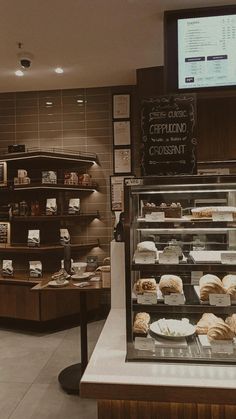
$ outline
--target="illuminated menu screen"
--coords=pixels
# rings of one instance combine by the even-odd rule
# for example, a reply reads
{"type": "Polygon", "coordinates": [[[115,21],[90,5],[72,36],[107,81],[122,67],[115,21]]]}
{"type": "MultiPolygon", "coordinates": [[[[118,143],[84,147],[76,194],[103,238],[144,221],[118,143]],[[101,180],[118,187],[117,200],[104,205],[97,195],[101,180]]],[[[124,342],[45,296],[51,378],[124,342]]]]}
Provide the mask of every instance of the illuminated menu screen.
{"type": "Polygon", "coordinates": [[[178,19],[178,87],[181,89],[236,85],[236,15],[225,15],[223,16],[216,16],[196,18],[178,19]]]}

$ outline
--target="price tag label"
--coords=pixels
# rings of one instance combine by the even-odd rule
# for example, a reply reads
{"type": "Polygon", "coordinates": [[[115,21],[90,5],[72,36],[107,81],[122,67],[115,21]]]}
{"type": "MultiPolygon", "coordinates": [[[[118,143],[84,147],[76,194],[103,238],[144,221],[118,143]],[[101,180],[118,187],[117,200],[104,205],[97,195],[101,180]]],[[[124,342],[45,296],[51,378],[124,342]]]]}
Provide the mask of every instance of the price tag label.
{"type": "Polygon", "coordinates": [[[200,279],[203,275],[203,271],[192,271],[191,274],[191,284],[194,285],[199,285],[199,281],[200,279]]]}
{"type": "Polygon", "coordinates": [[[174,305],[176,306],[185,304],[185,298],[183,294],[171,293],[173,294],[167,295],[164,298],[164,303],[168,305],[174,305]]]}
{"type": "Polygon", "coordinates": [[[212,353],[230,354],[234,353],[233,352],[233,343],[232,341],[220,340],[218,341],[212,341],[211,344],[212,353]]]}
{"type": "Polygon", "coordinates": [[[143,185],[143,179],[139,178],[126,178],[125,181],[125,185],[130,186],[143,185]]]}
{"type": "Polygon", "coordinates": [[[137,299],[137,303],[140,304],[146,304],[148,305],[157,304],[157,297],[156,293],[145,293],[141,295],[138,295],[137,299]]]}
{"type": "Polygon", "coordinates": [[[155,342],[153,338],[137,337],[136,336],[134,345],[135,349],[141,350],[154,352],[155,350],[155,342]]]}
{"type": "Polygon", "coordinates": [[[217,222],[222,221],[229,222],[233,221],[233,213],[231,212],[224,212],[216,211],[218,212],[213,212],[212,215],[212,220],[215,221],[219,221],[217,222]]]}
{"type": "Polygon", "coordinates": [[[149,214],[147,214],[145,215],[145,219],[148,221],[157,221],[161,222],[165,221],[165,216],[164,212],[160,212],[162,211],[158,212],[153,212],[149,214]]]}
{"type": "Polygon", "coordinates": [[[139,253],[135,255],[135,263],[140,264],[155,264],[155,262],[156,260],[154,255],[149,253],[150,252],[139,252],[139,253]]]}
{"type": "Polygon", "coordinates": [[[224,264],[236,264],[236,252],[230,252],[226,253],[222,252],[221,255],[221,263],[224,264]]]}
{"type": "Polygon", "coordinates": [[[179,258],[176,254],[175,252],[169,252],[167,253],[160,253],[159,256],[159,263],[162,264],[179,264],[179,258]]]}
{"type": "Polygon", "coordinates": [[[209,301],[210,305],[215,306],[223,306],[221,307],[230,306],[231,304],[231,302],[230,295],[226,294],[210,294],[209,297],[209,301]]]}

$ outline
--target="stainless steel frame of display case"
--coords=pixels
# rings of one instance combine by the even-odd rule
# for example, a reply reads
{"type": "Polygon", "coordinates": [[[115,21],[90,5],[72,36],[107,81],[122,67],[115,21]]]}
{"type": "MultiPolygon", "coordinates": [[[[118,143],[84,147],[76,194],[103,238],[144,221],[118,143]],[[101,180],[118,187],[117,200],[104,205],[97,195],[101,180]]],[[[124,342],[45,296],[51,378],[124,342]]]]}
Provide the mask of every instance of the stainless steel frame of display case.
{"type": "MultiPolygon", "coordinates": [[[[159,194],[162,202],[169,201],[176,201],[176,197],[183,201],[184,199],[194,202],[198,199],[218,200],[223,202],[231,197],[229,205],[236,206],[236,176],[232,175],[188,176],[181,175],[172,177],[149,177],[136,179],[136,185],[125,185],[125,248],[126,270],[126,316],[127,338],[127,361],[145,361],[203,363],[218,363],[231,364],[236,363],[236,348],[232,355],[222,353],[212,354],[211,349],[201,347],[197,336],[187,338],[187,347],[183,349],[167,348],[163,349],[156,346],[154,351],[145,351],[134,349],[133,323],[134,313],[146,311],[151,315],[152,321],[162,317],[187,317],[196,323],[204,312],[210,312],[223,318],[236,312],[236,306],[218,307],[207,305],[202,305],[197,298],[190,281],[191,272],[200,271],[217,274],[222,277],[227,273],[236,272],[236,264],[226,265],[219,263],[193,263],[186,251],[187,262],[168,266],[157,264],[134,264],[133,257],[137,242],[136,237],[140,231],[155,230],[163,235],[169,233],[173,235],[181,233],[187,235],[202,232],[213,234],[229,236],[230,230],[233,240],[230,245],[230,250],[236,250],[235,233],[236,221],[226,222],[227,221],[196,220],[184,221],[175,219],[162,222],[148,222],[142,219],[140,204],[141,199],[154,197],[159,194]],[[186,304],[179,306],[170,306],[159,302],[153,305],[140,305],[132,296],[132,285],[134,278],[156,277],[165,273],[174,273],[181,276],[184,284],[184,291],[186,299],[186,304]]],[[[227,250],[229,245],[229,239],[226,239],[223,250],[227,250]]]]}

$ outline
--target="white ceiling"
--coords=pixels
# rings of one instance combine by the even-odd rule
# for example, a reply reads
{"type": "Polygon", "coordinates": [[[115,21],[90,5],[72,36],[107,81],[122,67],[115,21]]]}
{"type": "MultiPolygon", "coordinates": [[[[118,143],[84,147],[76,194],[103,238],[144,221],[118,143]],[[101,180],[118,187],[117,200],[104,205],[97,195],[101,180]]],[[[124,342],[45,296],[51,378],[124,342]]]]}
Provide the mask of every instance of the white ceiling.
{"type": "Polygon", "coordinates": [[[235,3],[236,1],[196,0],[49,0],[0,0],[0,92],[56,89],[61,88],[88,87],[135,84],[136,69],[140,68],[163,65],[163,11],[169,9],[200,7],[235,3]],[[31,68],[27,71],[24,77],[16,77],[14,73],[20,66],[18,62],[18,42],[23,42],[23,51],[28,51],[34,55],[31,68]],[[54,74],[53,69],[58,66],[64,67],[64,74],[60,75],[54,74]]]}

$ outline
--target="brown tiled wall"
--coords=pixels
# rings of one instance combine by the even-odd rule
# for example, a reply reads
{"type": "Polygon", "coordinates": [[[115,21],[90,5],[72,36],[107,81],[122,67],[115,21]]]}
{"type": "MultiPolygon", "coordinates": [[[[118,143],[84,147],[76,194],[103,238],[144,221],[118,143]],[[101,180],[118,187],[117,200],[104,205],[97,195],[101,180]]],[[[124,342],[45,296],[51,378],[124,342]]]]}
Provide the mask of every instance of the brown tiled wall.
{"type": "Polygon", "coordinates": [[[89,172],[99,185],[99,191],[81,197],[81,208],[83,212],[99,210],[101,218],[93,221],[88,225],[77,225],[73,232],[74,240],[100,239],[101,247],[93,249],[89,254],[97,254],[100,260],[109,254],[109,244],[112,237],[112,216],[110,210],[110,194],[109,183],[113,168],[112,155],[112,88],[92,88],[88,89],[77,89],[49,91],[6,93],[0,94],[0,155],[7,150],[9,144],[25,144],[27,148],[38,147],[45,149],[56,147],[65,150],[96,152],[99,159],[99,165],[94,165],[89,172]]]}

